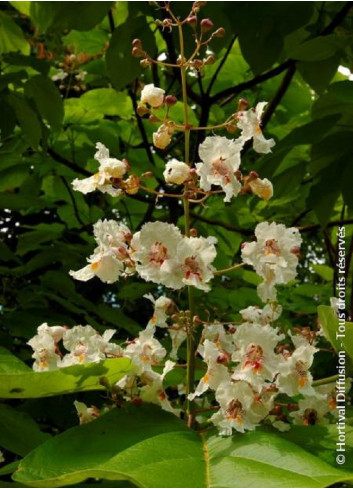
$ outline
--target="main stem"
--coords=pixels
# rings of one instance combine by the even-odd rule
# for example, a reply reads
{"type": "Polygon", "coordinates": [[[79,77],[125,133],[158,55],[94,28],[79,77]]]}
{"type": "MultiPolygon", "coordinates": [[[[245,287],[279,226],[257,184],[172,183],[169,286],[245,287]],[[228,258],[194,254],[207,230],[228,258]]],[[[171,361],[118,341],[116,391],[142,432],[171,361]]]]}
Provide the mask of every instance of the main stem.
{"type": "MultiPolygon", "coordinates": [[[[188,286],[188,298],[190,315],[189,316],[189,324],[187,330],[187,378],[186,393],[189,394],[194,390],[195,364],[195,350],[194,327],[193,320],[195,313],[194,291],[193,287],[188,286]]],[[[183,111],[185,130],[184,134],[185,148],[185,163],[190,165],[190,132],[188,114],[188,101],[186,79],[186,72],[187,68],[184,64],[186,60],[185,59],[183,32],[181,24],[178,21],[178,27],[180,47],[181,67],[182,98],[183,104],[183,111]]],[[[184,216],[185,228],[185,234],[188,238],[190,235],[190,212],[188,196],[187,195],[183,197],[184,216]]],[[[191,428],[193,424],[193,402],[187,399],[187,406],[188,424],[191,428]]]]}

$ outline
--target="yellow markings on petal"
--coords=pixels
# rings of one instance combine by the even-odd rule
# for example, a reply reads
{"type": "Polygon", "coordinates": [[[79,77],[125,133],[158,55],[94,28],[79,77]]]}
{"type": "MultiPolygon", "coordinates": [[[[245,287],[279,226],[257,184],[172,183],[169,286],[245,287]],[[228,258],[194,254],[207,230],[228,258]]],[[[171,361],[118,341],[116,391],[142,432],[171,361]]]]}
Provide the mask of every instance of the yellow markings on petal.
{"type": "Polygon", "coordinates": [[[203,377],[202,380],[204,383],[208,383],[210,378],[210,376],[207,372],[203,377]]]}
{"type": "Polygon", "coordinates": [[[153,315],[150,321],[152,324],[156,324],[157,320],[157,316],[155,315],[153,315]]]}
{"type": "Polygon", "coordinates": [[[100,264],[99,262],[95,262],[90,265],[90,266],[92,270],[94,270],[98,269],[98,268],[100,264]]]}
{"type": "Polygon", "coordinates": [[[308,382],[308,378],[304,377],[300,377],[299,380],[299,386],[301,387],[305,387],[305,386],[307,383],[308,382]]]}
{"type": "Polygon", "coordinates": [[[48,367],[48,363],[47,360],[43,360],[39,362],[39,364],[40,368],[46,368],[48,367]]]}
{"type": "Polygon", "coordinates": [[[83,363],[85,360],[85,355],[83,354],[81,354],[77,356],[78,361],[81,363],[83,363]]]}

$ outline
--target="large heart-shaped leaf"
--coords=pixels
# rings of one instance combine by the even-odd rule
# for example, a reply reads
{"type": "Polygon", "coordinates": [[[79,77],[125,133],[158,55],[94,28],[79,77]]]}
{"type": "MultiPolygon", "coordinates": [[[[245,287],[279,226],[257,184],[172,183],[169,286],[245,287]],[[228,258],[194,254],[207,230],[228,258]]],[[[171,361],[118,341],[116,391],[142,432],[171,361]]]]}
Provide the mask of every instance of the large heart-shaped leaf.
{"type": "Polygon", "coordinates": [[[182,421],[152,405],[140,407],[130,406],[125,409],[114,409],[99,419],[88,424],[71,429],[40,446],[24,458],[14,476],[15,481],[34,487],[54,487],[71,485],[91,477],[109,480],[129,480],[140,487],[323,487],[351,478],[353,474],[338,469],[302,448],[297,442],[288,441],[279,433],[259,431],[243,435],[239,434],[223,439],[212,431],[201,435],[188,429],[182,421]]]}
{"type": "Polygon", "coordinates": [[[99,390],[104,390],[104,386],[100,382],[100,378],[105,377],[109,382],[114,383],[121,379],[131,369],[131,360],[127,358],[108,359],[101,362],[70,366],[56,370],[44,372],[34,372],[5,349],[0,347],[0,398],[37,398],[82,391],[99,390]]]}

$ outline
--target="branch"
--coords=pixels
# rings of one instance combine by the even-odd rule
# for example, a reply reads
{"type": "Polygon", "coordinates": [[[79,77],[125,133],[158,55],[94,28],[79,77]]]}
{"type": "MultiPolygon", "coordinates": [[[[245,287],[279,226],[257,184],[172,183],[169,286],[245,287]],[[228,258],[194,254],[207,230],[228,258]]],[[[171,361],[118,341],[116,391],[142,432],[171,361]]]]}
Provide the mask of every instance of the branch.
{"type": "MultiPolygon", "coordinates": [[[[261,75],[259,75],[250,80],[224,90],[215,95],[211,98],[212,104],[229,96],[229,99],[223,103],[227,103],[244,90],[251,88],[256,85],[274,77],[278,75],[289,68],[294,66],[295,69],[296,60],[290,59],[275,68],[261,75]]],[[[337,26],[339,26],[345,18],[351,7],[351,2],[347,2],[327,26],[321,32],[320,36],[325,36],[331,34],[337,26]]]]}
{"type": "Polygon", "coordinates": [[[236,33],[231,40],[231,41],[228,46],[226,52],[217,68],[214,73],[212,77],[206,92],[208,96],[210,94],[213,86],[216,80],[218,75],[225,63],[229,55],[232,48],[237,37],[236,33]]]}
{"type": "Polygon", "coordinates": [[[78,173],[87,177],[92,175],[91,174],[91,173],[83,168],[68,160],[64,157],[57,153],[56,152],[55,150],[51,148],[47,148],[47,153],[55,160],[71,169],[73,172],[78,173]]]}

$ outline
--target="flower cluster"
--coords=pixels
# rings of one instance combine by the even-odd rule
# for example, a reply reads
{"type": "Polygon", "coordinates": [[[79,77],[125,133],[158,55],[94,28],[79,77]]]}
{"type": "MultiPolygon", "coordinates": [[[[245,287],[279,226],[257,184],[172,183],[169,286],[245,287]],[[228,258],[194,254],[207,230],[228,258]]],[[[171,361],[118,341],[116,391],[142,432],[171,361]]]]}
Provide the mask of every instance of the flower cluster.
{"type": "Polygon", "coordinates": [[[205,291],[211,290],[208,283],[213,277],[214,270],[212,263],[216,256],[215,239],[210,237],[184,237],[176,226],[159,221],[145,224],[139,232],[132,234],[125,224],[111,220],[97,221],[94,227],[94,234],[97,245],[93,253],[88,259],[89,264],[78,271],[71,271],[70,274],[77,280],[86,281],[96,276],[106,283],[112,283],[118,280],[120,276],[130,275],[137,272],[144,280],[153,282],[177,290],[188,284],[205,291]]]}
{"type": "Polygon", "coordinates": [[[37,328],[37,333],[28,343],[34,351],[32,357],[34,360],[33,369],[40,372],[50,370],[55,370],[59,368],[73,365],[100,361],[106,358],[122,357],[122,350],[120,346],[110,341],[116,330],[108,329],[101,335],[89,325],[85,326],[79,325],[70,328],[63,326],[49,326],[45,322],[37,328]]]}

